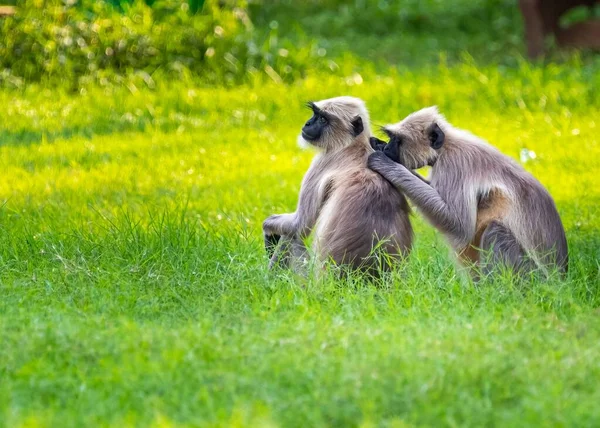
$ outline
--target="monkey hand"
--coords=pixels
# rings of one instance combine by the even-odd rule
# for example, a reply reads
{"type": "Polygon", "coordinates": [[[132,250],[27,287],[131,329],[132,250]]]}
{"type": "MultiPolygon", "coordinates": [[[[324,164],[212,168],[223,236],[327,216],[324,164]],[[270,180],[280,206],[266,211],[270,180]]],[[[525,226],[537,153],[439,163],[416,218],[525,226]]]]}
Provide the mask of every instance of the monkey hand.
{"type": "Polygon", "coordinates": [[[288,213],[284,214],[275,214],[268,217],[263,223],[263,233],[270,235],[294,235],[297,231],[297,217],[296,213],[288,213]]]}
{"type": "Polygon", "coordinates": [[[370,155],[367,162],[368,168],[380,174],[396,187],[401,186],[404,177],[408,174],[409,176],[414,177],[413,173],[404,166],[392,160],[382,152],[375,152],[370,155]]]}
{"type": "Polygon", "coordinates": [[[369,141],[372,148],[376,151],[383,151],[387,143],[386,142],[375,137],[370,137],[369,141]]]}
{"type": "Polygon", "coordinates": [[[282,236],[273,232],[274,224],[280,216],[278,215],[270,215],[263,223],[263,234],[265,249],[269,258],[272,256],[279,241],[282,236]]]}
{"type": "Polygon", "coordinates": [[[382,151],[377,151],[371,154],[368,159],[367,163],[367,167],[383,175],[392,168],[399,165],[386,156],[382,151]]]}

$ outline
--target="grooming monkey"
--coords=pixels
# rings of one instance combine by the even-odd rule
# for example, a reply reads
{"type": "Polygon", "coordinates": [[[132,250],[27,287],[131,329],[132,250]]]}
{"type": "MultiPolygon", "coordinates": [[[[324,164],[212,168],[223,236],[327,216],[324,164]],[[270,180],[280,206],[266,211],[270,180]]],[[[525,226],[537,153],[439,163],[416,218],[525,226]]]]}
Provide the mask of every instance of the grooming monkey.
{"type": "Polygon", "coordinates": [[[559,272],[566,273],[568,265],[567,243],[563,226],[552,197],[534,177],[514,161],[481,139],[448,123],[435,107],[429,107],[411,114],[399,123],[385,127],[384,131],[390,139],[381,152],[369,156],[368,167],[378,172],[408,196],[430,222],[446,235],[461,262],[476,269],[471,272],[477,278],[479,270],[486,275],[501,265],[518,273],[540,270],[547,274],[549,269],[557,268],[559,272]],[[432,167],[430,184],[418,179],[410,171],[428,165],[432,167]]]}
{"type": "Polygon", "coordinates": [[[370,144],[369,116],[363,101],[352,97],[339,97],[308,104],[314,114],[302,128],[301,139],[320,150],[303,178],[296,213],[270,215],[263,223],[263,229],[267,251],[271,254],[270,267],[278,263],[296,265],[306,259],[305,240],[311,235],[313,251],[320,262],[331,260],[337,264],[375,273],[378,267],[389,269],[388,261],[403,258],[410,251],[413,233],[409,218],[409,208],[405,197],[380,175],[367,168],[367,157],[374,151],[370,144]],[[390,257],[379,260],[372,254],[375,248],[385,251],[390,257]],[[273,254],[274,246],[281,238],[282,242],[273,254]]]}

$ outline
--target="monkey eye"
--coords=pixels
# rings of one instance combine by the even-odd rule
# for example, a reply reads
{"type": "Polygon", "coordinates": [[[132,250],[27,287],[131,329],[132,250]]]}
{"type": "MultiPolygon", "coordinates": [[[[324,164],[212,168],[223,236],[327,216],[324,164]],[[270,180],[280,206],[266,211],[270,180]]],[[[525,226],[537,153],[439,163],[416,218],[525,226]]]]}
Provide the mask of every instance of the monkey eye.
{"type": "Polygon", "coordinates": [[[323,125],[327,123],[327,119],[323,116],[320,116],[318,120],[318,123],[323,125]]]}

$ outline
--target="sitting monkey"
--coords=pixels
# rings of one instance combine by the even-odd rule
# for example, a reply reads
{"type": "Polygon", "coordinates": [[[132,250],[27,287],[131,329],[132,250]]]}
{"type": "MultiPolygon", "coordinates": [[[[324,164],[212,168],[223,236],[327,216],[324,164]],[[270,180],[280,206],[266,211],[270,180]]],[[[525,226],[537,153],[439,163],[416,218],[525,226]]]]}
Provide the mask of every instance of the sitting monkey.
{"type": "Polygon", "coordinates": [[[337,264],[342,265],[376,274],[379,267],[387,270],[389,260],[396,260],[407,255],[411,247],[413,234],[409,218],[409,209],[406,199],[389,182],[366,166],[368,155],[374,152],[370,144],[369,115],[362,100],[350,97],[339,97],[308,104],[314,113],[302,129],[301,138],[321,151],[314,159],[302,182],[297,209],[294,213],[272,215],[263,222],[266,249],[271,253],[270,267],[279,263],[296,265],[306,259],[306,249],[303,242],[312,234],[312,244],[314,252],[320,262],[331,260],[337,264]],[[379,260],[372,254],[375,248],[384,250],[390,257],[379,260]],[[273,254],[274,245],[281,240],[278,251],[273,254]]]}
{"type": "MultiPolygon", "coordinates": [[[[538,270],[548,273],[548,269],[557,268],[559,272],[566,273],[568,265],[567,243],[563,226],[552,197],[534,177],[514,161],[481,139],[448,123],[434,106],[413,113],[400,122],[383,128],[390,140],[382,149],[381,140],[372,143],[382,150],[370,156],[367,166],[378,172],[408,196],[430,222],[446,236],[462,262],[481,269],[482,273],[489,274],[495,267],[503,266],[520,273],[538,270]],[[432,167],[430,184],[418,179],[410,171],[427,165],[432,167]]],[[[477,278],[480,269],[471,272],[477,278]]]]}

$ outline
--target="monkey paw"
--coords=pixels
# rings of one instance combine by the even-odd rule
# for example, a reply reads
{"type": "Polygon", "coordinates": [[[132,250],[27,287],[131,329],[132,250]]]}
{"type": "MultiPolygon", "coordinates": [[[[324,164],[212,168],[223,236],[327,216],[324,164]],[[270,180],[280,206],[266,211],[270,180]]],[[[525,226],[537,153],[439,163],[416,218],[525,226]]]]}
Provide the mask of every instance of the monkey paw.
{"type": "Polygon", "coordinates": [[[368,159],[367,163],[367,167],[379,173],[383,173],[389,169],[390,164],[394,166],[394,162],[389,159],[383,152],[379,151],[371,154],[368,159]]]}
{"type": "Polygon", "coordinates": [[[381,140],[376,137],[370,137],[369,141],[372,148],[376,151],[383,151],[387,143],[385,141],[381,140]]]}

